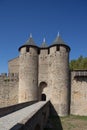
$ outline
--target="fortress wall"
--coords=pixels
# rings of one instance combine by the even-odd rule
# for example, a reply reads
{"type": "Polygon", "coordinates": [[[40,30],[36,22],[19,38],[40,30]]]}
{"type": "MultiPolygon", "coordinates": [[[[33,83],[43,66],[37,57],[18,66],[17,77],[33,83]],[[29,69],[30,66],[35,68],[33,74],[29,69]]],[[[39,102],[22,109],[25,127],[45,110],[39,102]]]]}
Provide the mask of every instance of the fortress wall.
{"type": "Polygon", "coordinates": [[[39,100],[41,100],[41,94],[44,93],[46,94],[46,99],[48,100],[49,95],[48,94],[49,89],[48,82],[48,61],[49,63],[48,58],[48,49],[44,49],[40,50],[39,58],[38,71],[39,72],[38,79],[39,95],[39,100]],[[44,82],[48,85],[46,86],[44,86],[44,84],[40,86],[41,81],[42,82],[44,82]]]}
{"type": "Polygon", "coordinates": [[[15,58],[11,60],[9,60],[8,65],[8,69],[9,73],[18,73],[19,71],[19,57],[15,58]]]}
{"type": "Polygon", "coordinates": [[[16,74],[12,76],[12,74],[10,74],[7,76],[6,74],[2,74],[1,76],[0,74],[0,108],[3,107],[11,105],[18,103],[18,83],[19,85],[18,80],[18,75],[16,74]]]}
{"type": "MultiPolygon", "coordinates": [[[[75,71],[73,72],[71,72],[71,114],[76,115],[82,115],[87,116],[87,75],[82,75],[84,76],[80,75],[77,75],[75,78],[75,71]]],[[[83,71],[80,72],[79,70],[79,74],[82,73],[84,73],[84,71],[82,72],[83,71]]]]}

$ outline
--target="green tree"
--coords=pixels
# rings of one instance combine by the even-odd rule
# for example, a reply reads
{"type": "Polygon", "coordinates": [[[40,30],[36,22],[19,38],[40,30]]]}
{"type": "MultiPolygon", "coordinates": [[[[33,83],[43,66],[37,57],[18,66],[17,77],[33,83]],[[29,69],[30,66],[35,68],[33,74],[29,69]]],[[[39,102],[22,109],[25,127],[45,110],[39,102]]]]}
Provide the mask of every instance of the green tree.
{"type": "Polygon", "coordinates": [[[78,69],[82,70],[86,70],[87,68],[87,57],[83,58],[85,57],[81,56],[79,58],[75,60],[71,60],[69,66],[70,64],[70,69],[73,70],[80,70],[78,69]]]}

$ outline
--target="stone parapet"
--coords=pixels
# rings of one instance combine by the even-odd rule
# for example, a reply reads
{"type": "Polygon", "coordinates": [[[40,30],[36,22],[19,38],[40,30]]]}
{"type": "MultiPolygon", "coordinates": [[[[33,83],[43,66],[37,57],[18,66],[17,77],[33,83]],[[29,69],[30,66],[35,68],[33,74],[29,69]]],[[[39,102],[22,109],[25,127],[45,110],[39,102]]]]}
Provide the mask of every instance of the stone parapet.
{"type": "Polygon", "coordinates": [[[19,74],[17,73],[1,73],[0,76],[0,81],[4,81],[2,82],[6,81],[4,82],[9,81],[18,81],[19,79],[19,74]]]}

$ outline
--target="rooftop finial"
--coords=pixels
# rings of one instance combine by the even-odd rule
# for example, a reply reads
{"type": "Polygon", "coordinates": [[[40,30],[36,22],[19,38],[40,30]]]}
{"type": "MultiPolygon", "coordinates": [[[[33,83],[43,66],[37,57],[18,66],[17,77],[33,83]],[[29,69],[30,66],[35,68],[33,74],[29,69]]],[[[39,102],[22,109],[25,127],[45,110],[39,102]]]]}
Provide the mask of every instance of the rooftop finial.
{"type": "Polygon", "coordinates": [[[30,38],[32,38],[32,33],[30,33],[30,38]]]}
{"type": "Polygon", "coordinates": [[[44,44],[46,41],[44,37],[43,40],[44,44]]]}
{"type": "Polygon", "coordinates": [[[57,35],[59,38],[60,33],[59,35],[59,31],[57,35]]]}

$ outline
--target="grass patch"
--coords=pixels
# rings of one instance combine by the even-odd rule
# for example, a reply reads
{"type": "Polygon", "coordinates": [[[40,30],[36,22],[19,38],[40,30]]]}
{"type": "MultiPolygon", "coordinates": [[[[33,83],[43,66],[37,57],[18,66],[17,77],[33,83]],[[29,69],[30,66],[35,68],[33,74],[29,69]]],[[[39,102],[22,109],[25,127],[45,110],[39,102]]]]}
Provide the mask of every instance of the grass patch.
{"type": "Polygon", "coordinates": [[[87,116],[83,116],[75,115],[71,115],[66,118],[76,119],[85,120],[87,121],[87,116]]]}
{"type": "Polygon", "coordinates": [[[83,116],[75,115],[68,115],[70,116],[60,117],[61,120],[68,119],[76,119],[87,120],[87,116],[83,116]]]}
{"type": "Polygon", "coordinates": [[[51,116],[49,118],[49,125],[47,126],[51,126],[49,128],[47,127],[43,130],[87,130],[87,121],[86,123],[87,119],[87,116],[80,116],[76,115],[78,116],[70,115],[68,116],[63,117],[51,116]]]}

